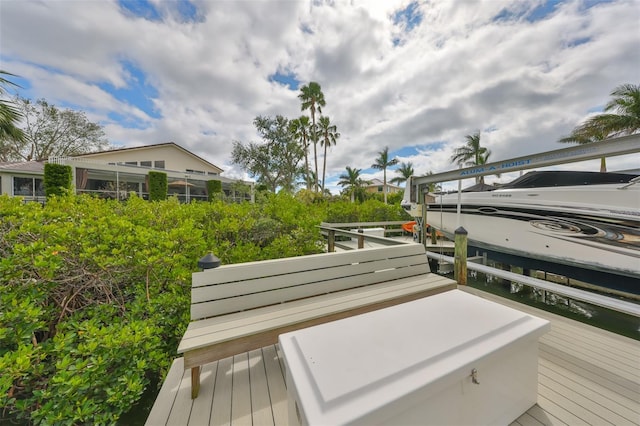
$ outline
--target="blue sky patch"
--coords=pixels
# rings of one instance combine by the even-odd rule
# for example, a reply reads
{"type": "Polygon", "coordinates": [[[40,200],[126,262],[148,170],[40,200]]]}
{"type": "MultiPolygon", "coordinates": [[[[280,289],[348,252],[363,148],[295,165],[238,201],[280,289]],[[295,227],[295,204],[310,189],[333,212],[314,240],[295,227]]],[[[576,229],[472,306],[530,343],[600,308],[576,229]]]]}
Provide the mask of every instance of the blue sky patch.
{"type": "Polygon", "coordinates": [[[526,20],[533,23],[539,21],[546,19],[550,15],[552,15],[556,10],[556,9],[563,0],[548,0],[548,1],[534,9],[526,15],[526,20]]]}
{"type": "Polygon", "coordinates": [[[283,73],[279,71],[269,76],[269,81],[278,83],[289,87],[290,90],[298,90],[300,83],[300,81],[296,79],[295,74],[289,71],[283,73]]]}
{"type": "MultiPolygon", "coordinates": [[[[118,0],[119,7],[128,15],[144,19],[155,22],[159,22],[163,21],[166,11],[159,10],[150,0],[118,0]]],[[[170,6],[171,13],[176,14],[177,21],[186,22],[195,22],[202,21],[196,6],[191,0],[175,0],[164,4],[170,6]]]]}
{"type": "Polygon", "coordinates": [[[417,26],[422,22],[423,16],[418,6],[419,6],[418,2],[412,2],[405,8],[397,11],[393,16],[393,21],[395,25],[404,24],[407,32],[411,31],[411,30],[417,26]]]}
{"type": "Polygon", "coordinates": [[[592,40],[591,39],[590,37],[582,37],[584,38],[579,38],[569,41],[567,44],[568,47],[575,47],[584,44],[588,43],[592,40]]]}
{"type": "Polygon", "coordinates": [[[129,61],[121,61],[123,68],[128,72],[127,87],[116,88],[109,83],[99,83],[98,86],[103,90],[109,93],[119,101],[123,102],[136,107],[143,111],[151,117],[158,119],[163,116],[154,107],[153,101],[158,95],[157,89],[149,83],[145,73],[133,63],[129,61]]]}
{"type": "MultiPolygon", "coordinates": [[[[406,8],[396,11],[392,17],[393,22],[396,26],[400,26],[404,28],[405,33],[409,33],[422,22],[423,16],[418,6],[419,6],[418,2],[413,1],[406,8]]],[[[402,37],[394,37],[392,41],[393,45],[397,46],[401,45],[404,41],[402,37]]]]}
{"type": "MultiPolygon", "coordinates": [[[[523,18],[532,23],[544,20],[554,13],[560,5],[567,0],[547,0],[542,4],[531,10],[519,8],[517,11],[506,9],[504,9],[493,18],[493,22],[506,21],[516,21],[523,18]]],[[[612,2],[615,0],[583,0],[580,4],[581,10],[586,10],[598,5],[612,2]]]]}
{"type": "Polygon", "coordinates": [[[177,2],[177,9],[180,15],[184,21],[191,22],[199,21],[199,15],[198,10],[192,2],[183,0],[177,2]]]}
{"type": "MultiPolygon", "coordinates": [[[[7,84],[2,86],[8,96],[13,97],[17,93],[24,97],[31,97],[26,95],[30,90],[32,86],[28,79],[19,76],[2,74],[0,77],[14,84],[7,84]]],[[[0,56],[0,62],[4,63],[8,62],[4,56],[0,56]]],[[[3,71],[12,72],[8,69],[4,69],[3,71]]]]}
{"type": "Polygon", "coordinates": [[[125,128],[132,129],[138,129],[143,130],[148,128],[149,124],[141,120],[137,117],[133,117],[129,115],[122,114],[113,111],[108,113],[108,118],[112,121],[125,128]]]}
{"type": "Polygon", "coordinates": [[[128,14],[151,21],[162,21],[162,17],[160,12],[157,9],[150,1],[146,0],[119,0],[118,3],[121,9],[123,9],[128,14]]]}

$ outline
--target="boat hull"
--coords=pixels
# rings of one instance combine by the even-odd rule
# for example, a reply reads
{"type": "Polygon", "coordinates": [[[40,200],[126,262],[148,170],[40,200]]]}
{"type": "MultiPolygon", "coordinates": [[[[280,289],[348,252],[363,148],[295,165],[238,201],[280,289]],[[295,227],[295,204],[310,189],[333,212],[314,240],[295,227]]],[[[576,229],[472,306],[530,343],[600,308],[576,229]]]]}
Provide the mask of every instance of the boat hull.
{"type": "Polygon", "coordinates": [[[502,253],[575,267],[640,279],[640,188],[619,189],[620,186],[603,185],[598,188],[590,187],[588,193],[584,187],[525,189],[460,194],[460,219],[457,215],[457,193],[444,196],[428,207],[427,220],[451,239],[460,225],[468,232],[468,244],[474,246],[502,253]]]}

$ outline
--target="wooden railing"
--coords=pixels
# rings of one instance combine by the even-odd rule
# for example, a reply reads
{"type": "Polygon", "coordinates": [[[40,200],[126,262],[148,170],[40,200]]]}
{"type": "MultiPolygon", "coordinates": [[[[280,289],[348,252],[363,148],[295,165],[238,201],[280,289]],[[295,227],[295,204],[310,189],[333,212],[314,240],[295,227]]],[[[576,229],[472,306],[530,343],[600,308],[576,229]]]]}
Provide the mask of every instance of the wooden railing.
{"type": "Polygon", "coordinates": [[[364,222],[342,223],[328,223],[324,222],[320,224],[321,233],[327,237],[328,252],[334,252],[336,246],[346,249],[351,249],[353,248],[336,240],[336,236],[342,236],[357,239],[357,249],[364,249],[365,241],[369,241],[381,245],[395,245],[404,244],[404,242],[387,238],[386,235],[391,235],[404,232],[400,226],[407,221],[387,221],[385,222],[364,222]],[[383,227],[385,237],[376,236],[365,233],[364,229],[383,227]]]}

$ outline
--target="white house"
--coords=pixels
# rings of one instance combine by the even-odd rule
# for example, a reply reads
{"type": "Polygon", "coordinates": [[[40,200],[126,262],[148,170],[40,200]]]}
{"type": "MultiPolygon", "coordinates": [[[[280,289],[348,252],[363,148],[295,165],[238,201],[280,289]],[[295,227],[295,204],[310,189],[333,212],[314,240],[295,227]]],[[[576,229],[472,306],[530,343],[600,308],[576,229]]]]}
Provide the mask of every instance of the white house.
{"type": "Polygon", "coordinates": [[[370,181],[371,183],[365,187],[367,193],[379,193],[383,194],[385,191],[387,194],[391,194],[403,191],[404,189],[398,186],[391,184],[387,181],[386,188],[382,180],[375,178],[370,181]]]}
{"type": "MultiPolygon", "coordinates": [[[[144,198],[148,198],[148,171],[160,171],[167,174],[170,195],[175,195],[182,201],[207,200],[207,180],[221,180],[224,193],[230,197],[243,199],[250,197],[252,183],[238,181],[221,176],[222,169],[173,142],[159,144],[110,150],[69,157],[61,157],[49,158],[48,162],[71,166],[76,193],[93,193],[102,197],[124,199],[132,191],[144,198]]],[[[31,162],[0,163],[0,194],[7,194],[11,196],[23,196],[26,201],[42,201],[44,197],[44,162],[30,161],[31,162]]]]}

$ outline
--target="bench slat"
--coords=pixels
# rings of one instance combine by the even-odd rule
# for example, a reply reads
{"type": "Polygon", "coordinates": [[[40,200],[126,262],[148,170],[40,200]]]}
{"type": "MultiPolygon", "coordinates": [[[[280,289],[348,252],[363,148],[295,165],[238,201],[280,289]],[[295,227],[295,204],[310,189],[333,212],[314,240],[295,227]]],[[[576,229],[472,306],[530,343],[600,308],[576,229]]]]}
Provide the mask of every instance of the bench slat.
{"type": "Polygon", "coordinates": [[[249,280],[268,276],[321,268],[327,268],[355,263],[368,262],[378,259],[393,258],[420,255],[425,255],[424,247],[419,244],[406,244],[397,246],[370,248],[346,252],[326,253],[288,258],[259,261],[228,265],[192,274],[192,288],[230,282],[249,280]]]}
{"type": "Polygon", "coordinates": [[[373,273],[356,275],[346,278],[338,278],[322,282],[275,289],[271,291],[247,294],[235,297],[215,300],[191,305],[191,319],[198,319],[271,305],[332,292],[342,291],[406,277],[425,275],[429,273],[428,265],[423,264],[395,269],[384,270],[373,273]]]}
{"type": "MultiPolygon", "coordinates": [[[[377,259],[371,262],[341,265],[310,270],[300,270],[293,272],[280,272],[270,276],[265,274],[258,278],[234,282],[199,287],[192,289],[192,304],[225,298],[300,285],[321,282],[333,279],[348,278],[355,275],[370,274],[376,271],[393,268],[399,268],[416,265],[427,265],[428,262],[424,255],[415,255],[389,259],[377,259]]],[[[223,275],[226,271],[220,271],[223,275]]]]}

